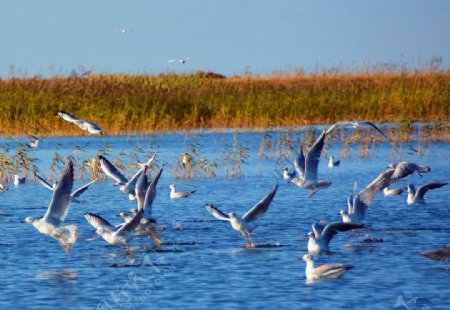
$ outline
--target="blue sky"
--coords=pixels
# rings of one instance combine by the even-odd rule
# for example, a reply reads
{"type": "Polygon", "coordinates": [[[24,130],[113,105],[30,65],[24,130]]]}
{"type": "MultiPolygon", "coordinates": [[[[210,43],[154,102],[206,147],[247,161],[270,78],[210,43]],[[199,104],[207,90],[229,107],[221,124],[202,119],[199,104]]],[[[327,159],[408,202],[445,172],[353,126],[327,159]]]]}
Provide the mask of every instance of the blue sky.
{"type": "Polygon", "coordinates": [[[125,0],[118,1],[110,0],[54,0],[44,1],[20,0],[0,1],[0,77],[7,77],[11,73],[10,66],[14,66],[16,75],[36,75],[67,74],[81,66],[99,73],[142,73],[155,74],[168,71],[187,72],[201,70],[218,72],[227,75],[242,74],[247,70],[254,74],[269,75],[275,70],[292,70],[296,68],[311,70],[336,66],[343,68],[361,68],[382,63],[407,63],[409,68],[421,67],[434,56],[443,57],[443,67],[448,68],[450,63],[450,1],[428,0],[325,1],[251,0],[234,1],[204,0],[167,0],[163,1],[125,0]],[[169,59],[190,57],[186,64],[168,63],[169,59]],[[115,32],[122,28],[132,28],[126,35],[115,32]]]}

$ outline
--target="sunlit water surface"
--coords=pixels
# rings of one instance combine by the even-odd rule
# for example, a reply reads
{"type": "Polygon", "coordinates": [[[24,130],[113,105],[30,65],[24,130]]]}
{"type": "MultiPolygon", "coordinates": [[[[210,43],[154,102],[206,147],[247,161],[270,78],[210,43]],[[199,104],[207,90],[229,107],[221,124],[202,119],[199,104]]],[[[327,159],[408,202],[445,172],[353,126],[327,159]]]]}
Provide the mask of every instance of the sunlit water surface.
{"type": "MultiPolygon", "coordinates": [[[[414,175],[398,184],[404,186],[409,181],[417,185],[433,181],[449,181],[450,145],[441,143],[429,144],[420,157],[403,145],[394,154],[390,143],[370,145],[369,158],[358,158],[358,145],[351,147],[351,157],[343,159],[339,168],[329,169],[325,158],[319,163],[319,178],[332,179],[333,185],[308,200],[308,192],[283,182],[278,171],[285,163],[277,163],[276,156],[271,159],[259,158],[258,153],[263,136],[257,133],[239,133],[238,143],[246,147],[248,157],[241,167],[244,178],[228,178],[219,166],[217,178],[174,179],[173,172],[177,157],[192,143],[198,143],[197,152],[211,161],[222,162],[225,145],[233,145],[232,133],[185,136],[177,134],[135,138],[71,138],[45,139],[34,155],[41,160],[38,164],[45,175],[56,148],[62,156],[71,154],[75,144],[85,149],[78,156],[88,158],[107,145],[111,147],[111,158],[121,151],[132,152],[138,141],[145,149],[150,142],[158,152],[158,161],[169,163],[160,181],[153,211],[160,225],[166,226],[167,230],[159,234],[163,243],[159,250],[152,250],[152,238],[134,239],[132,256],[128,256],[123,248],[112,246],[101,239],[91,240],[96,234],[84,218],[84,212],[99,213],[113,224],[120,223],[117,213],[131,209],[134,205],[107,179],[93,185],[82,197],[82,203],[72,205],[66,222],[79,226],[79,236],[69,255],[65,254],[55,240],[41,234],[30,225],[19,223],[24,217],[44,215],[52,193],[33,181],[15,188],[11,183],[9,191],[0,195],[0,267],[2,271],[0,305],[18,308],[45,308],[68,309],[93,308],[103,309],[166,308],[190,309],[209,308],[277,308],[287,309],[310,308],[320,309],[369,308],[450,309],[450,265],[429,260],[419,255],[418,251],[450,244],[450,221],[449,186],[428,192],[426,205],[406,206],[406,195],[387,198],[377,195],[367,214],[366,222],[373,230],[361,234],[359,239],[349,238],[347,233],[341,233],[332,240],[330,253],[317,256],[317,264],[338,262],[355,266],[340,279],[309,284],[305,281],[304,264],[299,258],[306,253],[307,241],[305,237],[314,221],[323,219],[330,222],[339,221],[338,211],[346,207],[346,200],[356,178],[361,188],[371,182],[390,162],[404,160],[417,162],[431,166],[432,172],[421,177],[414,175]],[[281,186],[270,208],[253,235],[259,248],[246,249],[241,235],[231,229],[228,223],[215,220],[204,207],[204,203],[213,203],[226,213],[234,211],[242,215],[268,192],[277,181],[281,186]],[[185,200],[171,201],[168,196],[170,183],[176,183],[180,190],[198,189],[197,193],[185,200]]],[[[343,145],[328,142],[327,153],[339,157],[343,145]]],[[[0,143],[14,145],[15,141],[2,139],[0,143]]]]}

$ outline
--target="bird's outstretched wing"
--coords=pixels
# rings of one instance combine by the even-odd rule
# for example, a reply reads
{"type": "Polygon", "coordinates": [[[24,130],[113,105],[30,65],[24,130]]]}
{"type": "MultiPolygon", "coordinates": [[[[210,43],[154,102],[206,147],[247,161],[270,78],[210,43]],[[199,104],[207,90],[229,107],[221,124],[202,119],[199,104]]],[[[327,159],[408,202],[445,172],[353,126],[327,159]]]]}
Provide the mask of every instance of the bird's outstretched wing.
{"type": "Polygon", "coordinates": [[[85,213],[85,217],[88,222],[96,229],[102,229],[108,231],[115,231],[118,229],[112,225],[105,219],[99,215],[91,213],[85,213]]]}
{"type": "Polygon", "coordinates": [[[441,182],[432,182],[434,183],[430,183],[420,186],[417,191],[415,195],[417,197],[419,197],[419,199],[423,199],[424,196],[428,190],[433,189],[440,188],[448,184],[449,183],[441,182]]]}
{"type": "Polygon", "coordinates": [[[156,196],[156,188],[162,173],[164,166],[164,165],[162,166],[150,184],[145,195],[144,206],[144,217],[147,218],[151,218],[152,216],[152,205],[154,200],[156,196]]]}
{"type": "Polygon", "coordinates": [[[73,192],[71,196],[75,198],[79,197],[82,194],[88,189],[90,185],[98,181],[99,180],[98,178],[82,186],[73,192]]]}
{"type": "Polygon", "coordinates": [[[110,162],[103,156],[99,154],[98,158],[99,158],[101,168],[104,173],[108,176],[114,179],[117,183],[126,184],[128,181],[124,175],[110,162]]]}
{"type": "Polygon", "coordinates": [[[318,182],[318,167],[322,150],[324,145],[324,142],[326,134],[325,129],[322,133],[312,146],[309,151],[306,157],[305,166],[305,180],[308,180],[312,182],[318,182]]]}
{"type": "Polygon", "coordinates": [[[206,204],[205,206],[209,212],[210,213],[216,218],[220,220],[230,221],[230,217],[215,207],[211,204],[206,204]]]}
{"type": "MultiPolygon", "coordinates": [[[[372,202],[376,194],[382,189],[386,187],[390,184],[391,177],[394,172],[393,170],[389,170],[382,173],[373,181],[356,196],[352,206],[355,208],[362,208],[366,209],[372,202]]],[[[355,212],[358,210],[354,210],[355,212]]]]}
{"type": "Polygon", "coordinates": [[[131,221],[125,224],[117,230],[117,233],[133,231],[140,223],[141,220],[143,216],[143,211],[142,209],[138,209],[137,213],[134,215],[131,221]]]}
{"type": "Polygon", "coordinates": [[[71,194],[73,186],[73,179],[74,175],[73,164],[69,158],[66,163],[60,175],[59,183],[53,193],[52,199],[49,206],[47,211],[44,217],[44,221],[57,225],[64,222],[68,212],[71,199],[71,194]]]}
{"type": "Polygon", "coordinates": [[[243,215],[242,219],[248,222],[250,222],[256,220],[262,216],[264,215],[264,214],[268,209],[270,204],[275,196],[276,193],[278,188],[278,184],[276,184],[269,194],[268,194],[259,202],[251,209],[245,214],[243,215]]]}
{"type": "Polygon", "coordinates": [[[363,224],[345,223],[337,222],[339,223],[330,224],[326,226],[322,233],[322,238],[328,242],[339,232],[347,231],[353,229],[359,229],[365,227],[363,224]]]}
{"type": "Polygon", "coordinates": [[[62,119],[71,123],[78,124],[76,123],[80,120],[79,119],[72,115],[68,113],[61,111],[57,113],[62,119]]]}
{"type": "Polygon", "coordinates": [[[305,175],[305,158],[302,145],[300,145],[298,153],[294,161],[294,166],[300,179],[304,179],[305,175]]]}
{"type": "Polygon", "coordinates": [[[402,162],[395,165],[393,176],[392,174],[391,179],[390,185],[395,183],[401,179],[406,177],[414,173],[414,172],[423,173],[429,172],[431,170],[429,167],[421,165],[414,163],[406,162],[402,162]]]}
{"type": "Polygon", "coordinates": [[[53,186],[44,178],[35,173],[36,174],[34,174],[36,178],[43,186],[52,191],[54,190],[53,186]]]}

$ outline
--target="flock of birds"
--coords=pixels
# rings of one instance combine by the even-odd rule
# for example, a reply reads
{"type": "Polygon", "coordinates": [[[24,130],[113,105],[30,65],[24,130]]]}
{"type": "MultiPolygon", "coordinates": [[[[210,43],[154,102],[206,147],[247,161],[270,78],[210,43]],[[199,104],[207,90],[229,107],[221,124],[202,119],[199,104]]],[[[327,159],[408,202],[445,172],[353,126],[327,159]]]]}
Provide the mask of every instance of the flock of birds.
{"type": "MultiPolygon", "coordinates": [[[[308,280],[338,278],[353,266],[338,264],[326,264],[315,268],[313,254],[329,251],[331,241],[337,233],[351,230],[355,232],[365,227],[364,223],[365,215],[376,194],[382,190],[386,197],[402,194],[407,189],[407,204],[423,203],[425,194],[430,190],[446,186],[445,182],[435,182],[422,185],[417,189],[410,183],[407,188],[388,188],[392,185],[414,173],[421,175],[431,171],[430,167],[410,162],[402,162],[395,164],[391,164],[368,185],[357,193],[357,184],[355,180],[353,192],[348,196],[348,210],[340,210],[342,221],[330,224],[323,221],[313,223],[312,231],[308,233],[308,253],[302,257],[306,264],[305,275],[308,280]]],[[[97,234],[110,244],[124,246],[131,254],[130,241],[137,236],[150,235],[154,241],[154,246],[159,246],[161,242],[156,233],[165,228],[158,226],[151,209],[157,192],[157,185],[164,169],[164,163],[152,180],[147,176],[156,156],[156,152],[146,163],[141,164],[137,172],[128,180],[105,156],[97,156],[101,170],[111,179],[115,181],[114,185],[131,200],[136,201],[137,206],[129,212],[119,213],[124,222],[114,226],[100,215],[88,212],[84,217],[95,229],[97,234]]],[[[44,178],[38,175],[35,176],[44,186],[53,192],[52,199],[45,215],[39,218],[27,217],[22,221],[31,224],[40,232],[57,240],[65,252],[69,253],[70,247],[76,242],[78,230],[75,225],[63,225],[68,213],[70,204],[78,202],[77,198],[89,188],[97,179],[90,182],[78,189],[73,190],[74,170],[72,160],[68,159],[60,174],[59,181],[51,184],[44,178]]],[[[331,180],[319,180],[318,167],[326,136],[337,126],[370,126],[386,138],[384,133],[372,122],[353,122],[341,121],[323,131],[306,153],[302,143],[294,162],[294,172],[285,167],[283,175],[284,180],[310,192],[309,198],[332,185],[331,180]]],[[[278,190],[277,183],[266,196],[241,217],[233,212],[226,214],[210,203],[205,206],[211,215],[220,220],[229,222],[232,228],[242,234],[247,248],[257,247],[252,237],[252,233],[258,225],[258,220],[266,213],[278,190]]],[[[104,134],[97,124],[83,120],[64,112],[58,112],[59,116],[66,121],[76,125],[91,134],[104,134]]],[[[428,258],[445,262],[450,260],[450,245],[443,248],[419,252],[428,258]]],[[[170,199],[187,198],[196,191],[177,192],[174,183],[170,188],[170,199]]],[[[339,166],[340,161],[336,161],[330,156],[328,166],[331,168],[339,166]]],[[[26,181],[17,175],[13,183],[18,185],[26,181]]],[[[187,155],[183,153],[183,163],[188,161],[187,155]]],[[[0,192],[8,189],[0,184],[0,192]]]]}

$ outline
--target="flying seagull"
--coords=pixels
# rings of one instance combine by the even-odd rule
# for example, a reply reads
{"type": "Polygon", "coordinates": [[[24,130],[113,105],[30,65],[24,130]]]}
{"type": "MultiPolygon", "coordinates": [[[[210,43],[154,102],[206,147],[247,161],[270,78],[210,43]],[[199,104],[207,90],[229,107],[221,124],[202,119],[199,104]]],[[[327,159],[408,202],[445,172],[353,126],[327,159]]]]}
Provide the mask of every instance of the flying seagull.
{"type": "Polygon", "coordinates": [[[105,157],[101,155],[98,156],[100,164],[101,170],[109,177],[110,177],[116,181],[115,186],[118,186],[121,191],[129,195],[130,200],[136,200],[135,188],[136,182],[141,172],[145,166],[150,166],[156,156],[156,152],[138,171],[129,181],[110,161],[108,161],[105,157]]]}
{"type": "Polygon", "coordinates": [[[440,188],[448,184],[449,183],[439,182],[435,182],[433,183],[428,183],[421,186],[416,191],[414,185],[412,184],[408,184],[408,189],[407,204],[410,205],[417,203],[424,203],[424,196],[428,191],[428,190],[440,188]]]}
{"type": "Polygon", "coordinates": [[[308,280],[329,279],[335,279],[341,276],[347,271],[353,268],[353,266],[340,264],[326,264],[319,267],[314,267],[314,260],[312,254],[306,254],[301,258],[306,262],[305,275],[308,280]]]}
{"type": "Polygon", "coordinates": [[[81,129],[90,133],[91,134],[98,134],[102,135],[103,133],[101,129],[97,124],[76,118],[76,117],[70,114],[61,111],[57,113],[60,117],[66,121],[76,125],[81,128],[81,129]]]}
{"type": "Polygon", "coordinates": [[[321,189],[329,187],[331,184],[331,180],[318,180],[318,166],[320,158],[321,153],[323,148],[326,134],[325,129],[322,133],[312,146],[309,151],[305,159],[303,151],[302,145],[300,146],[298,154],[294,162],[294,165],[299,177],[291,180],[290,182],[293,183],[301,188],[311,190],[309,198],[313,196],[315,193],[321,189]]]}
{"type": "Polygon", "coordinates": [[[229,221],[233,229],[239,232],[243,235],[247,249],[248,247],[255,248],[256,246],[251,236],[251,232],[257,227],[256,219],[257,220],[262,217],[268,209],[270,204],[275,196],[279,185],[276,184],[269,194],[268,194],[250,210],[240,218],[233,212],[228,214],[225,214],[211,204],[206,204],[207,210],[215,217],[220,220],[229,221]],[[247,242],[246,234],[250,238],[250,243],[247,242]]]}
{"type": "Polygon", "coordinates": [[[308,235],[309,239],[308,244],[308,252],[314,252],[329,251],[329,244],[332,239],[337,233],[354,229],[359,229],[365,226],[361,224],[345,223],[340,223],[328,224],[324,221],[320,221],[313,224],[312,226],[313,232],[309,232],[308,235]]]}
{"type": "MultiPolygon", "coordinates": [[[[373,181],[365,188],[362,190],[353,198],[353,194],[349,195],[348,200],[348,211],[342,210],[338,213],[342,216],[343,223],[361,222],[365,217],[365,213],[367,209],[372,202],[376,194],[383,188],[389,185],[390,179],[393,173],[392,169],[382,173],[373,181]]],[[[356,182],[355,187],[354,192],[356,189],[356,182]]]]}
{"type": "Polygon", "coordinates": [[[169,185],[170,191],[170,199],[174,200],[177,199],[182,198],[186,198],[188,197],[197,191],[197,190],[190,191],[186,192],[176,192],[176,188],[174,184],[170,184],[172,185],[169,185]]]}
{"type": "Polygon", "coordinates": [[[427,173],[431,171],[430,167],[422,165],[415,163],[405,162],[401,162],[396,164],[394,163],[390,164],[388,167],[389,170],[394,170],[394,172],[391,178],[391,180],[390,184],[393,184],[397,182],[401,179],[405,178],[415,172],[420,176],[422,176],[421,173],[427,173]]]}
{"type": "Polygon", "coordinates": [[[389,138],[380,130],[381,129],[372,122],[368,121],[338,121],[329,128],[326,132],[328,135],[335,127],[340,126],[345,126],[350,125],[354,128],[360,127],[364,125],[368,125],[375,129],[378,132],[383,136],[386,138],[389,138]]]}
{"type": "Polygon", "coordinates": [[[73,180],[74,174],[72,161],[69,159],[66,164],[60,175],[60,178],[58,184],[53,192],[52,199],[45,215],[43,218],[39,218],[27,217],[23,222],[32,224],[40,233],[48,235],[57,240],[65,252],[68,253],[70,248],[75,242],[77,238],[77,226],[71,225],[61,226],[65,219],[68,213],[71,200],[71,195],[73,184],[73,180]]]}
{"type": "Polygon", "coordinates": [[[177,62],[181,64],[185,64],[186,62],[190,60],[190,58],[184,58],[182,59],[172,59],[168,60],[168,63],[173,63],[177,62]]]}
{"type": "MultiPolygon", "coordinates": [[[[75,203],[79,203],[80,201],[76,199],[87,190],[91,184],[95,183],[99,179],[94,179],[94,180],[84,185],[73,192],[71,194],[71,202],[75,203]]],[[[51,184],[44,178],[35,173],[35,176],[42,185],[48,189],[54,191],[57,187],[57,181],[52,184],[51,184]]]]}

